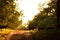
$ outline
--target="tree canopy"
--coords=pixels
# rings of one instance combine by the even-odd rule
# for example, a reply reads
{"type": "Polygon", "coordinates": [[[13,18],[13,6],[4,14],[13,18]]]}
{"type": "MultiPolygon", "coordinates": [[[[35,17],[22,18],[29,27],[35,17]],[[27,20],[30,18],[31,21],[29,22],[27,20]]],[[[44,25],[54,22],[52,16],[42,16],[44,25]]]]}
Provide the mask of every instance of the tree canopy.
{"type": "MultiPolygon", "coordinates": [[[[56,11],[57,7],[56,9],[56,2],[58,1],[52,0],[51,1],[51,3],[48,3],[49,8],[48,6],[48,8],[43,8],[43,10],[42,12],[39,8],[40,11],[40,13],[35,16],[33,20],[29,22],[28,29],[36,29],[34,28],[42,29],[46,29],[48,27],[52,27],[56,28],[57,22],[57,15],[56,11]]],[[[38,6],[40,7],[38,8],[42,7],[44,6],[38,6]]],[[[40,4],[39,3],[39,5],[40,5],[40,4]]]]}
{"type": "Polygon", "coordinates": [[[17,18],[20,16],[21,12],[20,13],[17,11],[15,9],[16,4],[14,4],[14,0],[0,0],[0,25],[8,25],[8,28],[13,28],[13,29],[19,26],[22,22],[22,21],[17,18]]]}

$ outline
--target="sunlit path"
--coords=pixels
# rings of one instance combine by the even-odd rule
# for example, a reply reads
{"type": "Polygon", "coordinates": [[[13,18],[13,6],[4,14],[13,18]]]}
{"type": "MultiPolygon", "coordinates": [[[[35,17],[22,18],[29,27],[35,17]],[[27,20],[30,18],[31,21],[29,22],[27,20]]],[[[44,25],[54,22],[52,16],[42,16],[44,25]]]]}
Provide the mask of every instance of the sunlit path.
{"type": "Polygon", "coordinates": [[[6,38],[8,39],[6,40],[31,40],[33,38],[31,37],[32,33],[31,32],[26,30],[27,31],[23,30],[14,30],[12,31],[8,34],[6,38]]]}

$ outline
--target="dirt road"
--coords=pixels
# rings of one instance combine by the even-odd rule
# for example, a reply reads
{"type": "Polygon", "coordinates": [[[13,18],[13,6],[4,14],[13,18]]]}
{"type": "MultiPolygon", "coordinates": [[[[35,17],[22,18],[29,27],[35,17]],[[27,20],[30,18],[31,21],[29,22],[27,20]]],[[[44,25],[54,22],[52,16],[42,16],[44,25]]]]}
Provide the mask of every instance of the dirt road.
{"type": "Polygon", "coordinates": [[[32,33],[30,31],[20,30],[14,30],[12,31],[7,35],[6,40],[32,40],[32,35],[31,37],[32,33]]]}

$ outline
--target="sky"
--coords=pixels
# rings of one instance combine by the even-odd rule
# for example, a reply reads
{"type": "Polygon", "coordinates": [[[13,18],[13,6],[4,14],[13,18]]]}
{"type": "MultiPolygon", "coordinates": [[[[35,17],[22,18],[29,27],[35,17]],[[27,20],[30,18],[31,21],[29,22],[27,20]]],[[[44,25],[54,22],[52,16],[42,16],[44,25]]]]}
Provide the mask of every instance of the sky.
{"type": "Polygon", "coordinates": [[[39,2],[42,7],[42,8],[40,8],[40,10],[43,10],[43,8],[48,8],[49,6],[47,4],[52,1],[51,0],[19,0],[18,1],[16,0],[14,1],[16,3],[16,9],[19,13],[21,10],[23,10],[23,16],[22,17],[19,17],[19,21],[22,18],[22,21],[23,21],[22,25],[27,24],[29,20],[31,21],[31,20],[33,20],[34,16],[41,12],[38,9],[39,8],[39,2]],[[44,4],[44,6],[42,6],[44,4]],[[24,16],[24,17],[23,17],[24,16]]]}

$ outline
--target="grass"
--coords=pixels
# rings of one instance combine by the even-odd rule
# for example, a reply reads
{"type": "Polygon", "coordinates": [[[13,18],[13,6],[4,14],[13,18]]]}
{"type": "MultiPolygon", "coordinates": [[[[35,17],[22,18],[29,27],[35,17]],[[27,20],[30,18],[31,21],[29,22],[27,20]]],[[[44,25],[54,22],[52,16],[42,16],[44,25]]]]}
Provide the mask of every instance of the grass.
{"type": "Polygon", "coordinates": [[[6,37],[5,37],[7,33],[7,35],[13,30],[9,29],[3,29],[1,30],[0,31],[0,40],[5,40],[6,37]]]}

